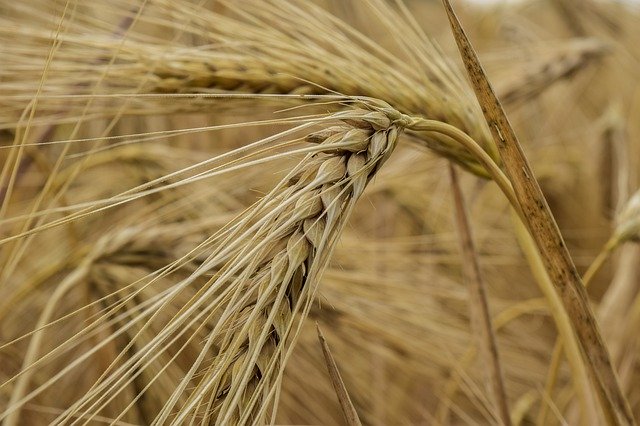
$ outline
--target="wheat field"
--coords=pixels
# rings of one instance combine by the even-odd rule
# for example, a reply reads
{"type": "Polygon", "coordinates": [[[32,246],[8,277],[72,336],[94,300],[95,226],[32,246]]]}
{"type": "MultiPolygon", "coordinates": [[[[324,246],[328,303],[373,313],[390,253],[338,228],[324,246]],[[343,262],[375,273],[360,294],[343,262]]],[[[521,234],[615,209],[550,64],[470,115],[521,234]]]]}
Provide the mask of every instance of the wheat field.
{"type": "Polygon", "coordinates": [[[29,0],[0,3],[0,425],[243,425],[247,424],[444,425],[630,425],[640,416],[640,8],[636,5],[606,0],[534,0],[485,6],[450,0],[29,0]]]}

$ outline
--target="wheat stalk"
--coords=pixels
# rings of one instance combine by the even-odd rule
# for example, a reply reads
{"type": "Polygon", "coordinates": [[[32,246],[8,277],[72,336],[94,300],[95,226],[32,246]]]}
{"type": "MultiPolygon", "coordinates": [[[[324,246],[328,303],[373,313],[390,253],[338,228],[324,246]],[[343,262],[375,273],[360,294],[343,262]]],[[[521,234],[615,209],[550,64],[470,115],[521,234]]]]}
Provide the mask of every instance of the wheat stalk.
{"type": "Polygon", "coordinates": [[[330,379],[341,406],[346,423],[350,426],[361,426],[361,422],[354,406],[350,398],[346,387],[340,374],[338,367],[324,336],[318,324],[316,322],[316,327],[321,347],[327,366],[329,373],[330,379]]]}
{"type": "Polygon", "coordinates": [[[512,422],[504,382],[503,374],[494,327],[491,320],[486,287],[482,275],[465,203],[456,170],[453,165],[450,165],[451,184],[456,215],[456,224],[458,228],[460,249],[463,259],[464,278],[469,288],[472,314],[472,321],[474,328],[478,330],[480,336],[479,343],[484,360],[487,364],[488,374],[488,388],[491,389],[497,417],[503,426],[511,426],[512,422]]]}

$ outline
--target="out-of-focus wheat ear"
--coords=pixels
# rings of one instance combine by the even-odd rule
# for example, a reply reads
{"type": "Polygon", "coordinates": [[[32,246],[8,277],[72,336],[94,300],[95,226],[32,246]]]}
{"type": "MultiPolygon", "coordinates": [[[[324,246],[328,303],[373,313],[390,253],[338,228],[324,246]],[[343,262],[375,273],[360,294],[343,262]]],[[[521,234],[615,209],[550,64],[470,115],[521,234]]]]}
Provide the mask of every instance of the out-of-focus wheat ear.
{"type": "MultiPolygon", "coordinates": [[[[636,424],[629,404],[620,386],[607,349],[601,335],[593,312],[589,304],[588,296],[544,196],[502,107],[494,92],[470,43],[448,0],[443,1],[455,39],[475,92],[500,153],[506,171],[522,209],[523,215],[529,230],[542,256],[545,268],[562,300],[586,356],[591,375],[597,379],[598,389],[603,401],[609,404],[616,416],[612,420],[619,424],[636,424]]],[[[603,407],[606,413],[608,407],[603,407]]]]}
{"type": "Polygon", "coordinates": [[[488,379],[498,417],[503,425],[507,426],[511,425],[510,413],[496,338],[490,314],[486,290],[480,269],[479,261],[472,235],[466,208],[455,167],[451,163],[449,167],[457,228],[459,237],[464,276],[470,293],[470,304],[472,325],[479,330],[481,351],[488,368],[488,379]]]}
{"type": "Polygon", "coordinates": [[[611,51],[607,44],[596,39],[589,38],[572,41],[549,57],[533,65],[532,69],[518,75],[514,78],[497,88],[498,96],[504,106],[521,105],[539,96],[556,83],[571,78],[591,64],[598,61],[611,51]]]}
{"type": "Polygon", "coordinates": [[[610,33],[614,35],[619,35],[622,31],[617,18],[608,7],[601,7],[600,2],[595,2],[591,0],[555,0],[551,3],[557,8],[558,12],[568,27],[575,35],[582,36],[588,35],[597,26],[604,28],[610,33]]]}
{"type": "MultiPolygon", "coordinates": [[[[339,93],[350,95],[363,95],[384,98],[385,93],[373,85],[359,87],[334,77],[330,74],[323,75],[315,70],[307,70],[307,74],[296,76],[293,69],[288,69],[286,63],[275,61],[268,66],[261,62],[241,54],[231,55],[220,55],[213,52],[205,59],[176,59],[157,63],[149,90],[158,93],[184,93],[210,91],[241,95],[282,95],[281,101],[298,102],[310,102],[324,99],[323,96],[339,93]]],[[[421,133],[422,142],[431,150],[457,163],[468,171],[484,178],[490,177],[474,156],[450,143],[450,139],[446,135],[421,133]]],[[[446,102],[440,102],[421,114],[455,126],[463,126],[453,110],[455,105],[450,105],[446,102]]],[[[494,162],[500,162],[492,142],[487,140],[482,131],[476,128],[472,130],[476,137],[476,141],[494,162]]],[[[413,105],[406,97],[399,97],[394,103],[397,108],[404,107],[406,112],[413,105]]],[[[125,70],[121,79],[126,82],[132,75],[125,70]]],[[[147,64],[143,63],[140,73],[146,72],[147,64]]],[[[242,100],[242,96],[236,98],[242,100]]],[[[274,96],[272,100],[278,99],[274,96]]]]}
{"type": "Polygon", "coordinates": [[[631,156],[627,131],[627,124],[622,112],[620,103],[613,103],[602,116],[602,127],[596,165],[600,184],[601,202],[604,216],[608,218],[621,211],[626,201],[629,197],[630,186],[630,160],[631,156]]]}
{"type": "MultiPolygon", "coordinates": [[[[127,65],[111,73],[115,87],[129,87],[143,76],[148,80],[145,89],[151,92],[170,93],[217,92],[240,94],[262,94],[301,95],[297,100],[311,101],[313,96],[339,93],[351,96],[366,96],[382,99],[406,114],[418,114],[427,118],[446,122],[461,129],[473,137],[494,160],[498,162],[498,155],[490,135],[480,117],[480,112],[464,89],[464,82],[459,73],[439,50],[423,35],[419,35],[400,12],[385,1],[374,0],[366,3],[378,25],[387,31],[398,48],[391,50],[382,46],[312,3],[290,4],[280,2],[250,1],[228,5],[240,12],[232,17],[211,13],[208,18],[218,25],[206,29],[212,39],[212,50],[173,48],[151,45],[146,42],[129,42],[129,51],[120,56],[127,65]],[[257,21],[270,22],[273,13],[281,13],[280,20],[266,26],[257,21]]],[[[433,149],[446,152],[449,145],[437,136],[423,134],[433,149]]],[[[455,161],[458,157],[455,153],[448,156],[455,161]]],[[[282,100],[295,100],[290,95],[282,100]]],[[[483,169],[469,168],[473,172],[483,169]]]]}
{"type": "MultiPolygon", "coordinates": [[[[137,31],[128,32],[125,44],[98,31],[90,32],[81,27],[73,28],[66,36],[62,51],[70,62],[53,75],[65,84],[51,87],[52,95],[39,101],[40,118],[48,123],[67,122],[75,118],[57,113],[80,104],[89,96],[91,100],[87,113],[108,117],[113,114],[170,114],[180,112],[210,112],[250,106],[267,111],[278,105],[313,101],[328,95],[367,96],[384,100],[400,111],[451,124],[468,134],[498,163],[499,159],[494,143],[457,69],[421,31],[402,8],[381,0],[368,1],[362,9],[371,14],[373,28],[386,32],[390,47],[373,40],[312,2],[293,2],[248,0],[241,2],[220,1],[221,8],[172,7],[171,2],[161,1],[162,7],[145,9],[144,21],[170,27],[182,18],[194,24],[189,28],[200,40],[197,46],[186,46],[180,42],[162,43],[137,31]],[[111,58],[104,52],[117,52],[117,67],[104,67],[111,58]],[[101,86],[103,73],[105,97],[101,98],[89,92],[101,86]],[[74,100],[60,100],[70,93],[79,96],[74,100]],[[216,95],[228,95],[223,102],[215,102],[216,95]],[[258,104],[251,103],[257,98],[270,101],[258,104]]],[[[23,109],[30,96],[36,74],[21,50],[10,47],[8,65],[20,84],[3,85],[10,95],[19,95],[11,100],[12,108],[23,109]]],[[[47,31],[26,22],[12,23],[18,28],[3,29],[13,37],[17,34],[38,49],[40,44],[49,40],[47,31]]],[[[450,146],[442,135],[421,134],[427,144],[445,154],[450,146]]],[[[481,167],[471,167],[467,169],[485,176],[481,167]]],[[[460,156],[450,152],[449,158],[455,161],[460,156]]],[[[461,164],[466,168],[473,159],[469,158],[461,164]]],[[[82,116],[75,121],[88,119],[82,116]]]]}
{"type": "Polygon", "coordinates": [[[640,242],[640,190],[638,190],[626,203],[622,208],[620,213],[616,221],[616,225],[613,233],[602,249],[585,273],[583,279],[586,285],[589,283],[614,251],[616,249],[623,244],[629,242],[640,242]]]}
{"type": "Polygon", "coordinates": [[[316,322],[316,328],[319,340],[326,363],[331,382],[334,388],[344,415],[347,425],[352,426],[361,426],[361,422],[354,406],[350,398],[346,387],[341,376],[336,362],[332,354],[324,336],[318,324],[316,322]]]}
{"type": "MultiPolygon", "coordinates": [[[[624,331],[619,328],[619,320],[627,316],[637,292],[637,282],[640,271],[638,264],[638,258],[640,254],[640,244],[626,244],[621,247],[613,278],[599,306],[599,312],[603,328],[612,336],[606,335],[611,342],[611,349],[614,360],[619,360],[623,344],[622,335],[624,331]]],[[[617,241],[616,246],[621,245],[626,242],[635,241],[636,243],[640,241],[640,189],[627,202],[617,220],[618,224],[611,240],[617,241]]]]}
{"type": "Polygon", "coordinates": [[[631,241],[640,242],[640,189],[634,193],[634,194],[627,202],[623,208],[617,220],[617,224],[614,233],[614,237],[619,243],[631,241]]]}

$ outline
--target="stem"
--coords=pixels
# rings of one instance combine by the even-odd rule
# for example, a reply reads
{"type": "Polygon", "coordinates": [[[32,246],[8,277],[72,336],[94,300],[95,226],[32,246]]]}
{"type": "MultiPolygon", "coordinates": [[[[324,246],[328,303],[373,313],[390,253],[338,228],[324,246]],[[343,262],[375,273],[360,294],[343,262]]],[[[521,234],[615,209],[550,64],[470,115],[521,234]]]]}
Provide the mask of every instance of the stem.
{"type": "Polygon", "coordinates": [[[57,287],[44,308],[39,318],[32,337],[26,352],[21,369],[22,375],[18,377],[6,409],[7,416],[3,424],[7,426],[14,426],[18,424],[21,409],[24,402],[21,401],[28,388],[30,380],[35,371],[32,364],[37,360],[44,336],[45,326],[49,321],[59,303],[66,294],[85,277],[88,272],[91,263],[93,259],[88,259],[64,279],[57,287]]]}
{"type": "Polygon", "coordinates": [[[585,360],[591,375],[596,379],[597,389],[605,413],[612,409],[614,424],[635,424],[633,413],[621,387],[612,363],[611,357],[602,337],[585,289],[550,209],[514,131],[488,80],[480,62],[448,0],[442,0],[460,53],[478,101],[496,144],[506,172],[513,187],[527,226],[534,241],[544,268],[564,307],[585,355],[585,360]]]}
{"type": "Polygon", "coordinates": [[[604,246],[594,260],[590,265],[587,270],[584,274],[582,280],[585,287],[587,287],[597,273],[608,259],[613,251],[617,245],[617,240],[612,237],[604,246]]]}
{"type": "MultiPolygon", "coordinates": [[[[616,239],[611,238],[604,246],[593,262],[591,264],[583,276],[583,284],[587,287],[608,258],[617,245],[616,239]]],[[[545,390],[545,391],[550,397],[557,379],[560,362],[559,356],[562,351],[562,341],[557,337],[554,347],[552,359],[549,369],[545,390]]],[[[543,404],[541,407],[537,424],[543,425],[546,417],[547,409],[547,405],[543,404]]]]}
{"type": "Polygon", "coordinates": [[[561,358],[563,348],[561,340],[556,340],[556,341],[551,358],[549,371],[546,382],[544,392],[546,396],[542,398],[540,409],[536,423],[536,425],[541,426],[547,425],[546,418],[549,406],[549,404],[544,402],[552,399],[552,394],[557,378],[557,374],[562,356],[561,358]]]}
{"type": "Polygon", "coordinates": [[[417,132],[433,132],[442,134],[450,137],[470,151],[485,168],[488,173],[502,191],[516,211],[521,215],[521,210],[512,186],[509,180],[504,173],[491,157],[487,153],[475,140],[461,130],[449,124],[433,120],[420,119],[416,119],[415,122],[408,126],[407,129],[417,132]]]}
{"type": "MultiPolygon", "coordinates": [[[[503,376],[496,339],[490,315],[485,285],[481,274],[477,252],[475,248],[467,213],[458,178],[454,166],[450,163],[449,168],[455,208],[456,212],[456,221],[459,232],[460,246],[463,259],[463,272],[469,289],[472,312],[475,305],[478,309],[476,321],[480,326],[481,342],[484,346],[482,352],[488,367],[488,373],[495,404],[502,424],[506,426],[510,426],[511,422],[503,376]]],[[[473,322],[473,312],[471,316],[473,322]]]]}
{"type": "Polygon", "coordinates": [[[593,400],[589,392],[589,377],[582,356],[579,344],[574,333],[570,319],[550,279],[534,241],[523,222],[514,215],[513,222],[518,241],[526,257],[536,281],[547,300],[549,304],[550,311],[554,319],[560,336],[565,348],[565,352],[572,374],[574,388],[580,402],[582,412],[585,413],[586,418],[596,418],[593,412],[593,400]]]}

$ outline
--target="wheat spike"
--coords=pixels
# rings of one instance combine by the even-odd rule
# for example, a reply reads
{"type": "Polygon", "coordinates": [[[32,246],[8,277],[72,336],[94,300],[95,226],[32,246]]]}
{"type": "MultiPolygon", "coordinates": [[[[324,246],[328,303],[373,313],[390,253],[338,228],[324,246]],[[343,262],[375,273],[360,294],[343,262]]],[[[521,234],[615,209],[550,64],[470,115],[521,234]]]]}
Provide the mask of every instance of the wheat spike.
{"type": "MultiPolygon", "coordinates": [[[[309,308],[318,282],[351,211],[370,180],[395,148],[399,133],[414,121],[381,103],[382,108],[353,109],[331,116],[332,125],[304,137],[311,151],[271,193],[244,214],[224,233],[210,256],[187,268],[192,275],[170,286],[157,288],[154,278],[147,282],[125,264],[136,261],[137,250],[154,250],[154,230],[140,232],[133,229],[107,238],[100,253],[88,256],[81,273],[88,275],[107,303],[102,308],[113,315],[120,308],[125,312],[109,322],[114,329],[107,340],[115,342],[118,335],[126,333],[129,342],[102,375],[85,394],[58,416],[54,422],[65,422],[75,417],[91,419],[120,400],[118,419],[144,400],[143,394],[156,386],[163,389],[153,391],[155,406],[146,398],[146,410],[152,412],[153,424],[181,424],[190,419],[202,419],[219,424],[264,422],[272,412],[287,352],[295,340],[295,327],[309,308]],[[182,353],[184,357],[191,353],[192,362],[185,371],[175,370],[172,358],[182,353]],[[118,282],[138,283],[135,291],[117,294],[112,285],[118,282]],[[147,384],[125,403],[129,387],[139,382],[147,384]],[[183,306],[168,309],[170,300],[183,306]],[[202,346],[194,345],[198,339],[204,339],[202,346]],[[145,302],[132,303],[133,297],[145,302]],[[213,275],[205,284],[202,278],[213,275]]],[[[58,376],[28,393],[24,390],[30,374],[39,367],[31,362],[39,362],[37,350],[27,363],[26,374],[18,378],[22,385],[1,417],[15,419],[21,407],[48,386],[52,386],[58,376]]],[[[84,360],[106,345],[105,340],[57,374],[77,368],[84,360]]],[[[91,334],[96,326],[88,326],[82,334],[91,334]]],[[[64,347],[76,344],[73,337],[64,347]]],[[[44,316],[41,326],[51,320],[44,316]]]]}
{"type": "Polygon", "coordinates": [[[591,64],[600,60],[611,51],[610,46],[597,39],[586,38],[569,42],[558,51],[531,66],[526,72],[520,73],[510,80],[497,87],[499,97],[505,105],[521,105],[537,97],[546,91],[556,83],[563,80],[569,79],[591,64]]]}
{"type": "MultiPolygon", "coordinates": [[[[176,95],[199,94],[269,95],[280,95],[279,102],[310,102],[318,95],[341,95],[370,97],[384,100],[401,112],[447,123],[467,133],[498,163],[499,157],[488,132],[459,72],[444,57],[434,44],[411,25],[399,11],[380,0],[371,1],[371,13],[381,29],[396,34],[398,47],[392,49],[381,46],[322,9],[307,3],[300,5],[271,0],[258,2],[254,0],[240,3],[222,2],[225,10],[220,13],[202,9],[189,31],[205,34],[205,44],[193,47],[155,42],[143,34],[132,31],[124,45],[105,37],[72,32],[65,34],[64,57],[70,59],[64,63],[64,79],[75,83],[73,87],[53,87],[53,91],[62,94],[83,94],[105,70],[105,54],[119,48],[116,64],[109,68],[104,80],[104,92],[158,94],[176,95]]],[[[225,98],[225,102],[177,96],[171,103],[162,97],[127,103],[127,114],[171,113],[181,111],[199,112],[247,106],[246,102],[231,102],[234,98],[225,98]]],[[[441,135],[424,133],[419,138],[432,149],[479,175],[489,177],[472,157],[449,151],[450,141],[441,135]]],[[[48,40],[50,33],[39,28],[25,28],[7,21],[3,31],[17,32],[35,44],[48,40]]],[[[167,30],[161,22],[170,18],[162,8],[145,11],[140,19],[167,30]]],[[[114,111],[115,99],[94,99],[93,110],[102,115],[114,111]]],[[[41,100],[40,111],[55,111],[60,102],[54,98],[41,100]]],[[[28,83],[7,87],[12,93],[23,93],[28,83]]],[[[190,6],[174,12],[194,20],[190,6]]],[[[25,62],[16,51],[16,63],[25,62]]],[[[156,2],[170,9],[167,0],[156,2]]],[[[21,66],[32,70],[31,63],[21,66]]]]}
{"type": "Polygon", "coordinates": [[[269,390],[275,385],[284,360],[283,346],[289,337],[294,313],[308,304],[331,249],[353,206],[364,190],[365,186],[394,148],[400,128],[379,111],[352,118],[346,117],[345,124],[310,135],[307,140],[328,148],[302,168],[283,190],[280,201],[288,207],[266,227],[279,239],[268,238],[270,251],[240,294],[251,295],[233,309],[239,308],[239,321],[220,348],[217,358],[219,367],[209,370],[200,385],[211,392],[212,417],[218,422],[260,422],[265,414],[264,405],[271,397],[269,390]]]}

